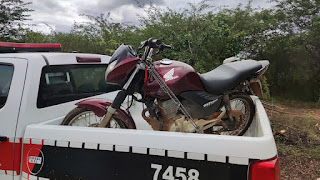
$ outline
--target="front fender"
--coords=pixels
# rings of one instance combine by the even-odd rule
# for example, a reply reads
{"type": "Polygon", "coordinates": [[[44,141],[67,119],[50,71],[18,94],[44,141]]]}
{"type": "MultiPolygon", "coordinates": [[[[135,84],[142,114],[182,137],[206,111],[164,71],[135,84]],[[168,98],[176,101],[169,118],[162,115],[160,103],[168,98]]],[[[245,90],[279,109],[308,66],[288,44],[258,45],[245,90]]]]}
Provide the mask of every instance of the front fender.
{"type": "MultiPolygon", "coordinates": [[[[85,108],[92,111],[93,112],[99,117],[103,117],[106,113],[106,111],[107,107],[111,105],[112,101],[111,100],[103,99],[99,99],[95,98],[97,99],[89,99],[81,101],[75,104],[79,107],[85,108]]],[[[126,110],[121,109],[117,109],[116,114],[115,112],[114,117],[120,119],[127,125],[128,129],[136,129],[136,127],[132,117],[131,116],[126,110]]]]}

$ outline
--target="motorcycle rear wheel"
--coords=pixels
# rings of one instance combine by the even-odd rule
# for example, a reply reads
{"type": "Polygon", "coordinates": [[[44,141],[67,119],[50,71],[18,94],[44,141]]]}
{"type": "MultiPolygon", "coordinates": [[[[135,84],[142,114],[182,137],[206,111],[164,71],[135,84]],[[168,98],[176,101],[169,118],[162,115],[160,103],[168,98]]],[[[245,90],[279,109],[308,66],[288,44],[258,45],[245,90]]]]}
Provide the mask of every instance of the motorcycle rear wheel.
{"type": "MultiPolygon", "coordinates": [[[[226,129],[220,124],[204,131],[204,133],[215,134],[226,135],[230,135],[241,136],[247,131],[251,124],[253,120],[255,113],[255,106],[250,96],[245,94],[233,94],[229,96],[231,108],[233,110],[240,110],[242,113],[244,117],[242,117],[240,123],[239,121],[233,122],[228,118],[224,118],[222,119],[222,123],[226,124],[230,123],[234,123],[234,128],[230,129],[226,129]]],[[[220,112],[225,111],[225,107],[221,107],[220,112]]]]}
{"type": "MultiPolygon", "coordinates": [[[[75,126],[90,127],[98,127],[103,117],[99,117],[93,112],[92,111],[85,108],[79,107],[77,107],[68,113],[62,122],[61,125],[75,126]]],[[[112,117],[109,124],[106,128],[113,128],[128,129],[128,128],[124,122],[120,119],[115,117],[112,117]]]]}

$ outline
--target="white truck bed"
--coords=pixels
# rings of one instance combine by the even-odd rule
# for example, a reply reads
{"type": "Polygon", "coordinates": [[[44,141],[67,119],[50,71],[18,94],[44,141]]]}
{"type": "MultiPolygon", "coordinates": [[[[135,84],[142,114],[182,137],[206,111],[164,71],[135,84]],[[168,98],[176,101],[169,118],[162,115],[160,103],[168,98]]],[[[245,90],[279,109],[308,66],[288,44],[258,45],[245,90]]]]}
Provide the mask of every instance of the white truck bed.
{"type": "MultiPolygon", "coordinates": [[[[182,171],[186,174],[191,173],[187,177],[197,179],[247,179],[248,166],[251,161],[256,160],[269,159],[276,156],[277,152],[270,125],[269,120],[259,99],[253,96],[256,107],[256,114],[253,122],[245,136],[233,136],[186,133],[166,132],[146,130],[132,130],[83,127],[76,127],[53,125],[54,121],[38,124],[28,125],[26,129],[23,141],[24,145],[28,145],[23,148],[24,155],[33,148],[37,148],[39,163],[35,163],[33,169],[28,166],[28,161],[23,161],[22,170],[23,172],[22,177],[27,179],[31,176],[36,176],[46,178],[59,178],[63,177],[93,179],[100,177],[111,179],[170,179],[173,172],[182,171]]],[[[27,160],[36,155],[28,155],[23,157],[27,160]]],[[[177,173],[175,177],[181,177],[177,173]]]]}

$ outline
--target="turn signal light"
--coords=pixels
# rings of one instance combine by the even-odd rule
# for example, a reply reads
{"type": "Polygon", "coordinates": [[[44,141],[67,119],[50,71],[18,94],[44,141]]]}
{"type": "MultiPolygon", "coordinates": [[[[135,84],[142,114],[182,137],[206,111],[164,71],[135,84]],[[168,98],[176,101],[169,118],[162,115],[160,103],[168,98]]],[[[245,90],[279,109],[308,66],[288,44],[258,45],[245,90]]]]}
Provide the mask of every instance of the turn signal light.
{"type": "Polygon", "coordinates": [[[249,173],[249,180],[280,180],[280,163],[278,158],[277,156],[273,158],[266,160],[255,161],[251,163],[250,162],[249,173]]]}

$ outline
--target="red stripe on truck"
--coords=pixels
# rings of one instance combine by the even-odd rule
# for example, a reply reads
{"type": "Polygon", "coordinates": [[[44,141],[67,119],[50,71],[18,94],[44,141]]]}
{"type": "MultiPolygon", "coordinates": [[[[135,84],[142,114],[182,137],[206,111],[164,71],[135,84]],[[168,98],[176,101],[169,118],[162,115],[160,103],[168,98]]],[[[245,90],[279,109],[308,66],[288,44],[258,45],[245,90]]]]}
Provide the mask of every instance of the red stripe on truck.
{"type": "Polygon", "coordinates": [[[20,142],[17,143],[9,142],[9,138],[6,139],[8,140],[4,142],[0,142],[0,170],[4,170],[7,175],[9,173],[6,171],[15,171],[19,176],[20,172],[21,152],[21,139],[20,137],[20,142]]]}

